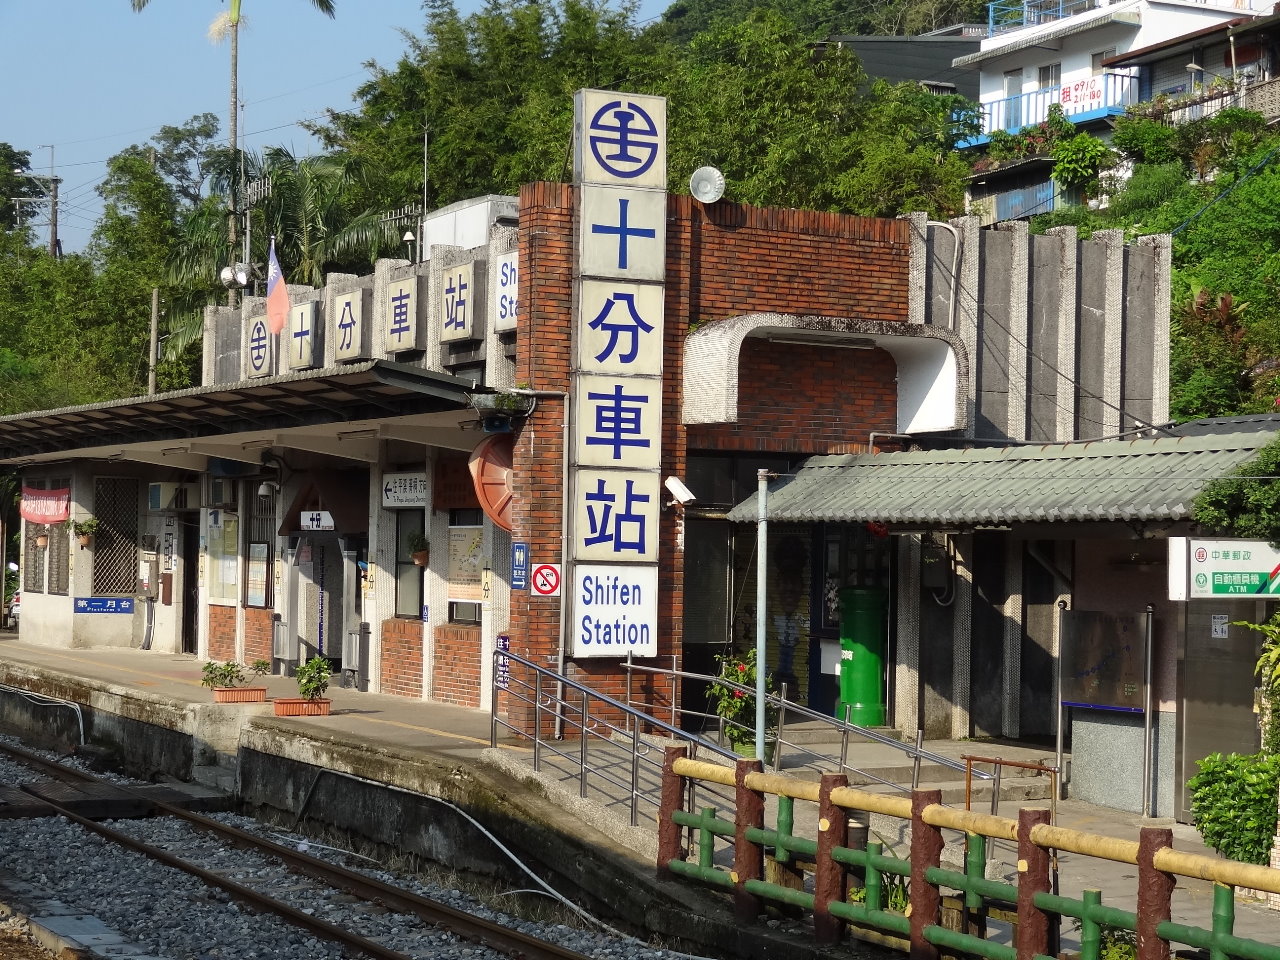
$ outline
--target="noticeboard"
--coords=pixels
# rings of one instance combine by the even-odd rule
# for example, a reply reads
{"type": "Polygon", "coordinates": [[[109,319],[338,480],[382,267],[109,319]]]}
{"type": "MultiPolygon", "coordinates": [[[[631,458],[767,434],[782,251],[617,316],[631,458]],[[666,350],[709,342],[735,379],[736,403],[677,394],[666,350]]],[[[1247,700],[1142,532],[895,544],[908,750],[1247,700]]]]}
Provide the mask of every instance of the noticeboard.
{"type": "Polygon", "coordinates": [[[1142,712],[1144,708],[1145,614],[1118,614],[1088,611],[1069,611],[1064,613],[1061,662],[1062,680],[1062,701],[1064,705],[1134,712],[1142,712]]]}

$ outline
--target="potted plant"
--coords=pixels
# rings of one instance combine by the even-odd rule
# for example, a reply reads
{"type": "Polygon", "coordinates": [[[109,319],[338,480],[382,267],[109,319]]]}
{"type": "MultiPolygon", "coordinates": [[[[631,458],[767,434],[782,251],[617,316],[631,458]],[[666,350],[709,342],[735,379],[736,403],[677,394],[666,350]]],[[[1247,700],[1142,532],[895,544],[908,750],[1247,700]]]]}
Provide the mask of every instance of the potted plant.
{"type": "Polygon", "coordinates": [[[430,539],[424,534],[419,532],[410,534],[408,538],[408,547],[413,563],[419,566],[428,566],[430,553],[430,539]]]}
{"type": "Polygon", "coordinates": [[[91,545],[94,537],[99,527],[100,523],[97,518],[90,516],[83,520],[77,521],[73,521],[72,525],[73,531],[78,538],[79,544],[82,549],[91,545]]]}
{"type": "Polygon", "coordinates": [[[300,697],[296,698],[276,698],[273,702],[276,716],[329,716],[331,709],[331,700],[323,697],[328,688],[331,671],[329,661],[321,656],[317,656],[300,664],[294,673],[300,697]]]}
{"type": "MultiPolygon", "coordinates": [[[[224,662],[210,661],[204,664],[202,671],[202,685],[212,688],[215,703],[252,703],[265,701],[266,687],[243,686],[247,681],[243,666],[234,660],[224,662]]],[[[270,672],[271,666],[270,662],[265,660],[256,660],[249,667],[249,672],[258,677],[270,672]]]]}
{"type": "Polygon", "coordinates": [[[43,524],[36,524],[35,529],[34,538],[36,547],[40,549],[47,547],[49,540],[48,527],[43,524]]]}
{"type": "MultiPolygon", "coordinates": [[[[744,654],[730,652],[718,658],[719,670],[716,680],[708,687],[708,701],[715,715],[720,718],[722,736],[729,740],[735,753],[748,757],[756,757],[756,702],[755,693],[757,672],[756,651],[753,647],[744,654]]],[[[778,709],[766,701],[766,729],[765,762],[771,762],[775,741],[774,736],[778,709]]],[[[773,693],[772,682],[767,681],[766,692],[773,693]]]]}

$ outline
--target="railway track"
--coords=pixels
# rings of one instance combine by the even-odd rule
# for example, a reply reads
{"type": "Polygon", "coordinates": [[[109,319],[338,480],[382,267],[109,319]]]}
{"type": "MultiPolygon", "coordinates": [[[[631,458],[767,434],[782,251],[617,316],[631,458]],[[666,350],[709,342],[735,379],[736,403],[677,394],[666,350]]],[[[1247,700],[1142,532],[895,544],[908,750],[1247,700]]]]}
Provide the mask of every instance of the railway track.
{"type": "MultiPolygon", "coordinates": [[[[73,786],[145,799],[162,820],[116,822],[109,827],[52,800],[45,784],[26,787],[59,816],[115,846],[127,849],[195,878],[258,913],[275,915],[291,926],[340,945],[357,954],[388,960],[445,955],[440,947],[484,946],[500,956],[542,960],[587,960],[587,954],[493,920],[467,912],[389,882],[343,867],[213,818],[195,813],[115,782],[104,786],[99,778],[0,741],[0,755],[54,780],[73,786]],[[443,937],[447,944],[427,945],[443,937]]],[[[669,952],[649,950],[636,941],[618,938],[615,948],[592,952],[597,955],[672,956],[669,952]]],[[[482,950],[467,954],[465,947],[457,955],[485,956],[482,950]]]]}

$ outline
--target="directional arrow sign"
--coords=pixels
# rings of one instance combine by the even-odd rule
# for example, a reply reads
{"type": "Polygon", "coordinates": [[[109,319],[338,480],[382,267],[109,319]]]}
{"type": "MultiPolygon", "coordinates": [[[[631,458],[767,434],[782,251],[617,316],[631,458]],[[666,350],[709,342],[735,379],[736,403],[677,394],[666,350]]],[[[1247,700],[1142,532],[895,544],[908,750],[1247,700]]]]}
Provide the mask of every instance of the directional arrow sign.
{"type": "Polygon", "coordinates": [[[415,472],[411,473],[383,473],[382,506],[387,509],[426,507],[428,503],[428,486],[425,472],[415,472]]]}

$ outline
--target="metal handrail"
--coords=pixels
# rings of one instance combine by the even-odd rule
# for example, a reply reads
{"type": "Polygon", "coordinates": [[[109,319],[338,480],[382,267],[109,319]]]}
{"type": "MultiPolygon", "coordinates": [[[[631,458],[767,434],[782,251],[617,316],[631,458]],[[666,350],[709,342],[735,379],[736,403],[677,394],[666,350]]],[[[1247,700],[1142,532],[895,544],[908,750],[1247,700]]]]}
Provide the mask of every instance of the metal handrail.
{"type": "MultiPolygon", "coordinates": [[[[784,739],[785,719],[788,713],[829,726],[841,737],[840,771],[849,770],[886,785],[905,791],[912,789],[851,766],[847,763],[848,751],[848,736],[852,734],[895,749],[913,758],[913,788],[918,786],[921,762],[929,762],[959,773],[966,773],[966,763],[925,750],[921,745],[921,735],[918,730],[915,743],[907,743],[872,729],[854,724],[847,720],[821,713],[785,699],[785,685],[781,694],[766,694],[766,703],[779,710],[773,765],[775,773],[780,767],[783,745],[815,758],[830,759],[784,739]]],[[[628,675],[627,690],[628,707],[632,705],[630,678],[631,672],[672,676],[672,712],[674,718],[677,681],[692,680],[716,683],[755,696],[755,689],[722,677],[637,664],[629,657],[622,664],[628,675]]],[[[995,779],[992,774],[975,770],[972,774],[979,779],[995,779]]],[[[681,715],[712,717],[698,712],[680,710],[681,715]]]]}
{"type": "MultiPolygon", "coordinates": [[[[689,745],[691,756],[701,749],[717,756],[737,761],[737,755],[706,738],[678,728],[516,654],[499,650],[494,652],[494,689],[491,698],[491,746],[497,747],[499,726],[522,738],[533,740],[533,769],[540,772],[544,751],[577,764],[580,796],[586,797],[588,776],[593,774],[608,784],[629,791],[630,820],[632,827],[639,824],[639,800],[646,800],[657,810],[660,800],[646,795],[640,788],[641,762],[660,772],[663,765],[646,757],[642,748],[641,728],[644,724],[656,735],[664,735],[689,745]],[[616,746],[615,733],[630,740],[630,783],[620,779],[604,767],[590,764],[588,745],[592,737],[616,746]],[[534,716],[532,735],[498,715],[498,694],[501,689],[510,700],[530,706],[534,716]],[[549,723],[554,719],[580,732],[578,750],[574,753],[558,748],[553,739],[542,736],[544,719],[549,723]],[[509,668],[515,663],[532,672],[533,682],[515,675],[509,668]],[[600,714],[603,709],[626,718],[626,726],[622,727],[600,714]],[[598,703],[596,715],[592,716],[592,702],[598,703]],[[546,694],[545,690],[561,690],[565,692],[546,694]]],[[[689,803],[695,802],[691,792],[689,803]]]]}

